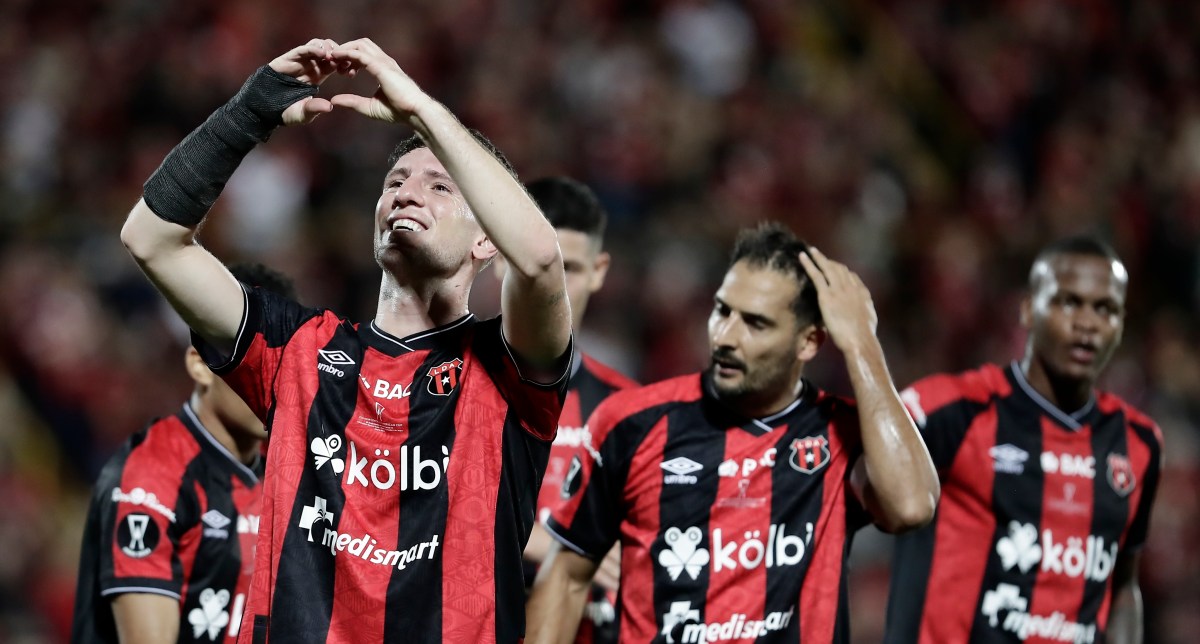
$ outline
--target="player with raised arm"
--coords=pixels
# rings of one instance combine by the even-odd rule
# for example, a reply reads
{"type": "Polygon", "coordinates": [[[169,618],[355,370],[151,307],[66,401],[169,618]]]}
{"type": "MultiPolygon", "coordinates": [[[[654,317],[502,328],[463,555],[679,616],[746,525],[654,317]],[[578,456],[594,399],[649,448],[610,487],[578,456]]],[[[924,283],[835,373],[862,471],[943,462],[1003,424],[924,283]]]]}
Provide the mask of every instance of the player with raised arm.
{"type": "Polygon", "coordinates": [[[621,543],[620,640],[639,642],[846,642],[846,562],[852,533],[869,520],[898,533],[921,525],[932,517],[939,493],[936,471],[893,386],[875,330],[876,317],[868,290],[853,272],[800,241],[783,226],[769,224],[741,233],[707,324],[713,365],[706,371],[612,394],[591,416],[589,456],[564,484],[571,498],[556,509],[546,525],[557,541],[540,573],[529,606],[530,642],[565,642],[574,631],[591,579],[613,542],[621,543]],[[822,392],[801,374],[828,334],[844,355],[857,403],[822,392]]]}
{"type": "Polygon", "coordinates": [[[202,354],[271,429],[260,540],[242,635],[255,641],[408,642],[518,641],[524,633],[521,553],[533,524],[536,494],[563,402],[571,354],[571,318],[556,235],[497,150],[419,88],[378,45],[366,39],[341,44],[319,39],[287,52],[256,72],[235,97],[172,151],[151,178],[122,230],[122,240],[151,280],[191,325],[202,354]],[[281,124],[305,123],[337,107],[417,130],[390,158],[372,220],[374,257],[383,271],[375,318],[362,324],[281,298],[241,289],[215,258],[194,241],[196,228],[243,156],[281,124]],[[470,288],[477,275],[498,252],[508,259],[499,319],[479,321],[467,309],[470,288]],[[316,87],[334,73],[370,74],[380,85],[371,97],[348,94],[318,99],[316,87]]]}

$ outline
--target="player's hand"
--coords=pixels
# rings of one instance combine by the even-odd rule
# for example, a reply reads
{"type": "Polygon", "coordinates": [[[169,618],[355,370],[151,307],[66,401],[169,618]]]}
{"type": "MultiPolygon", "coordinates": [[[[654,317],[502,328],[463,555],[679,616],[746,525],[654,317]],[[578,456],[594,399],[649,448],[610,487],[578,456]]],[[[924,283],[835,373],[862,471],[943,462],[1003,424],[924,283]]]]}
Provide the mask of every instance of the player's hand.
{"type": "MultiPolygon", "coordinates": [[[[346,72],[346,68],[339,69],[339,63],[332,58],[331,53],[338,45],[334,40],[316,38],[293,49],[273,60],[269,65],[273,70],[293,77],[300,81],[314,85],[319,85],[331,75],[340,71],[346,72]]],[[[292,104],[282,114],[283,124],[290,125],[310,122],[322,114],[330,112],[333,108],[331,102],[323,98],[309,97],[292,104]]]]}
{"type": "Polygon", "coordinates": [[[332,52],[332,59],[349,72],[366,71],[379,81],[379,87],[371,98],[354,94],[338,94],[331,99],[333,105],[348,108],[371,118],[387,122],[404,121],[418,109],[432,100],[400,67],[398,63],[371,40],[365,38],[345,43],[332,52]]]}
{"type": "Polygon", "coordinates": [[[620,545],[616,544],[609,552],[602,561],[593,579],[593,581],[607,591],[614,592],[618,589],[620,576],[620,545]]]}
{"type": "Polygon", "coordinates": [[[829,259],[815,248],[810,247],[807,253],[800,253],[799,260],[814,283],[818,294],[818,302],[827,332],[837,347],[846,354],[874,341],[878,318],[869,292],[860,277],[843,264],[829,259]]]}

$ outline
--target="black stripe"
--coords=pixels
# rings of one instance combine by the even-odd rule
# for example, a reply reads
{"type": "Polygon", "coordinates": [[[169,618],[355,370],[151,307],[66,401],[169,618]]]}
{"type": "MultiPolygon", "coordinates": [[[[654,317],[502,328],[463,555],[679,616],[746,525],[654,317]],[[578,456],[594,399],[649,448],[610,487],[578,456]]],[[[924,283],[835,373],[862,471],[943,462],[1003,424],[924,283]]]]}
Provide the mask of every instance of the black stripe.
{"type": "MultiPolygon", "coordinates": [[[[457,544],[445,542],[446,521],[449,503],[449,487],[443,462],[452,451],[458,431],[454,424],[466,365],[456,375],[458,385],[446,396],[431,394],[429,370],[462,357],[455,342],[446,350],[430,352],[411,377],[410,412],[405,422],[409,432],[402,449],[407,451],[407,476],[399,484],[408,488],[400,491],[397,550],[420,555],[423,544],[429,544],[436,535],[439,542],[433,559],[415,559],[403,569],[393,566],[387,592],[387,610],[385,618],[384,640],[434,644],[442,640],[444,556],[446,548],[455,548],[457,544]],[[431,489],[415,490],[415,482],[419,476],[424,484],[431,484],[436,471],[439,483],[431,489]]],[[[472,428],[477,431],[488,431],[483,428],[472,428]]]]}
{"type": "MultiPolygon", "coordinates": [[[[997,543],[998,539],[1009,536],[1010,522],[1039,526],[1042,513],[1044,478],[1039,464],[1042,451],[1042,416],[1029,406],[1003,404],[996,407],[996,446],[1013,445],[1028,454],[1021,473],[995,471],[992,492],[992,513],[998,519],[989,543],[997,543]]],[[[996,549],[989,548],[988,559],[982,579],[971,632],[971,641],[996,641],[1002,627],[1006,610],[997,615],[998,625],[989,625],[989,618],[982,613],[982,605],[989,592],[995,591],[1000,583],[1018,587],[1021,596],[1032,603],[1032,591],[1037,578],[1036,566],[1024,574],[1016,564],[1009,570],[1005,570],[996,549]]],[[[1040,528],[1037,537],[1040,543],[1040,528]]]]}
{"type": "Polygon", "coordinates": [[[698,404],[674,406],[667,414],[666,438],[661,461],[665,463],[683,457],[703,466],[692,474],[696,479],[695,483],[666,483],[671,473],[661,469],[653,474],[664,478],[659,499],[659,533],[650,549],[654,570],[654,609],[659,636],[655,641],[668,641],[662,634],[665,615],[672,612],[672,604],[686,602],[688,612],[697,611],[688,618],[679,618],[671,631],[672,641],[680,642],[684,624],[693,622],[706,623],[705,605],[715,554],[709,526],[711,510],[716,500],[719,486],[718,468],[724,457],[725,434],[705,417],[703,406],[698,404]],[[689,552],[705,548],[711,556],[707,565],[688,567],[674,552],[689,552]],[[667,541],[668,536],[685,546],[673,548],[667,541]],[[660,565],[664,558],[675,566],[660,565]],[[671,578],[671,570],[677,571],[677,577],[671,578]]]}
{"type": "Polygon", "coordinates": [[[550,443],[538,439],[524,430],[510,410],[504,425],[503,461],[496,502],[495,551],[495,585],[497,601],[496,626],[496,642],[517,642],[525,635],[525,584],[521,555],[536,519],[536,502],[541,480],[544,475],[550,452],[550,443]],[[511,544],[517,546],[517,552],[505,551],[504,547],[511,544]]]}
{"type": "Polygon", "coordinates": [[[580,421],[586,423],[595,408],[615,390],[596,377],[587,367],[585,362],[572,379],[570,384],[570,388],[577,391],[579,397],[580,421]]]}
{"type": "MultiPolygon", "coordinates": [[[[770,523],[779,527],[774,531],[759,536],[771,551],[766,572],[767,588],[764,609],[764,617],[773,612],[785,613],[792,611],[786,629],[762,634],[759,641],[799,641],[802,615],[799,600],[804,583],[829,584],[835,580],[809,578],[816,529],[823,507],[826,474],[831,470],[831,449],[829,443],[829,426],[834,406],[832,398],[822,404],[815,404],[817,389],[809,383],[805,384],[805,402],[792,413],[786,430],[775,444],[776,454],[771,474],[770,509],[770,523]],[[805,457],[792,449],[793,441],[812,437],[827,440],[824,452],[818,456],[827,459],[824,465],[810,473],[796,469],[807,464],[795,459],[805,457]],[[787,566],[787,558],[802,554],[799,562],[787,566]]],[[[841,593],[845,592],[843,575],[837,581],[841,593]]]]}
{"type": "MultiPolygon", "coordinates": [[[[1108,455],[1113,454],[1123,455],[1128,459],[1129,451],[1126,432],[1127,419],[1124,413],[1119,413],[1098,417],[1091,433],[1091,447],[1095,462],[1093,485],[1093,512],[1089,536],[1103,537],[1103,555],[1100,547],[1093,547],[1093,558],[1101,561],[1087,561],[1088,566],[1084,571],[1085,584],[1078,615],[1075,621],[1081,624],[1091,624],[1097,621],[1099,611],[1107,593],[1110,578],[1116,563],[1111,546],[1118,543],[1128,521],[1130,509],[1128,496],[1120,496],[1109,481],[1108,455]],[[1101,579],[1096,581],[1094,573],[1103,573],[1101,579]]],[[[1084,543],[1085,552],[1089,544],[1084,543]]]]}
{"type": "Polygon", "coordinates": [[[918,641],[922,616],[926,608],[925,603],[932,564],[932,558],[936,543],[936,529],[938,518],[936,514],[934,520],[920,529],[895,537],[891,571],[892,581],[889,590],[885,636],[883,641],[888,644],[906,644],[918,641]]]}
{"type": "Polygon", "coordinates": [[[271,639],[304,638],[323,641],[328,633],[335,601],[334,594],[335,558],[322,543],[326,530],[337,530],[346,501],[340,478],[349,471],[348,444],[345,428],[352,417],[357,399],[358,375],[364,353],[350,325],[341,325],[324,349],[343,350],[354,359],[355,365],[340,365],[343,377],[317,369],[318,387],[309,412],[304,448],[308,459],[307,446],[312,439],[338,435],[341,443],[338,455],[347,462],[343,475],[334,474],[332,467],[317,469],[307,466],[303,468],[278,557],[278,572],[274,585],[269,626],[271,639]],[[327,511],[332,513],[332,520],[316,520],[309,531],[299,527],[306,507],[313,507],[317,496],[325,499],[327,511]]]}

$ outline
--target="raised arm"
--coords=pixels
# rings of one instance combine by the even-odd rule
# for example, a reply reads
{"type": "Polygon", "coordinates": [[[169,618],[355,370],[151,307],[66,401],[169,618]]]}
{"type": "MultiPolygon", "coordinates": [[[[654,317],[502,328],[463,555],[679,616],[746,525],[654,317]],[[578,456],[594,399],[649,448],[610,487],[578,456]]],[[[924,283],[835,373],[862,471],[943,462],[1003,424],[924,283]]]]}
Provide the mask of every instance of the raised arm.
{"type": "Polygon", "coordinates": [[[558,542],[552,540],[546,559],[539,571],[527,604],[527,631],[525,641],[531,644],[552,644],[573,641],[588,600],[592,580],[598,569],[599,563],[565,548],[558,542]]]}
{"type": "Polygon", "coordinates": [[[196,242],[196,230],[245,155],[280,125],[307,122],[332,109],[330,102],[314,97],[318,84],[338,69],[329,54],[337,45],[334,41],[317,39],[290,51],[255,72],[233,99],[213,113],[205,122],[173,149],[146,183],[144,195],[130,213],[121,231],[121,240],[145,273],[185,321],[214,347],[230,351],[243,316],[244,298],[238,283],[221,262],[196,242]]]}
{"type": "Polygon", "coordinates": [[[566,352],[571,332],[571,316],[565,289],[565,274],[555,231],[514,176],[488,151],[484,149],[450,111],[419,88],[387,54],[368,38],[344,44],[333,52],[335,61],[350,61],[356,69],[365,70],[378,80],[381,88],[370,98],[345,93],[332,98],[333,105],[350,108],[369,117],[388,122],[402,122],[411,125],[421,136],[457,184],[489,240],[509,263],[502,290],[503,331],[510,347],[534,370],[551,369],[566,352]]]}
{"type": "Polygon", "coordinates": [[[941,492],[937,474],[925,445],[901,401],[888,371],[882,348],[875,334],[877,318],[869,292],[859,277],[845,266],[830,260],[814,248],[799,258],[816,285],[821,312],[830,337],[844,355],[858,407],[863,445],[863,457],[856,466],[851,481],[857,494],[880,527],[890,532],[901,532],[919,527],[932,519],[941,492]]]}

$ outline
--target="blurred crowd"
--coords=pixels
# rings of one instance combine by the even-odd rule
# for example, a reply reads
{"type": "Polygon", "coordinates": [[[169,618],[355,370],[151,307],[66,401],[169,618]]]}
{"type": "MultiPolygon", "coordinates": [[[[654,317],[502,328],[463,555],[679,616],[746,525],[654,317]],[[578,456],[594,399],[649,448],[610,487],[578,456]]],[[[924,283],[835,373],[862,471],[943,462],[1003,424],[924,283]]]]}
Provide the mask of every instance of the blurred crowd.
{"type": "MultiPolygon", "coordinates": [[[[119,226],[164,153],[237,89],[255,67],[313,37],[372,37],[427,90],[500,145],[525,179],[564,172],[593,186],[612,215],[607,243],[615,258],[609,284],[591,305],[581,341],[584,348],[645,382],[706,365],[705,319],[736,228],[767,218],[783,220],[827,253],[860,271],[874,295],[891,370],[901,386],[921,375],[1018,357],[1024,339],[1016,316],[1029,262],[1040,245],[1065,234],[1093,231],[1111,240],[1131,271],[1127,330],[1104,383],[1158,420],[1167,439],[1167,463],[1142,572],[1149,642],[1191,642],[1200,628],[1200,394],[1200,3],[1151,0],[745,0],[576,0],[253,1],[11,0],[0,4],[0,495],[0,642],[61,641],[67,637],[87,488],[117,444],[154,417],[174,412],[191,387],[182,367],[187,332],[125,254],[118,239],[119,226]]],[[[238,170],[200,237],[220,258],[262,260],[295,276],[303,300],[363,320],[373,313],[379,275],[369,251],[370,217],[390,149],[406,132],[337,111],[306,127],[279,131],[238,170]]],[[[852,595],[855,641],[878,641],[886,595],[888,545],[870,531],[856,544],[852,595]]],[[[833,391],[850,391],[831,346],[808,373],[833,391]]],[[[373,92],[369,80],[334,78],[321,93],[373,92]]],[[[474,293],[477,314],[496,311],[494,285],[474,293]]]]}

